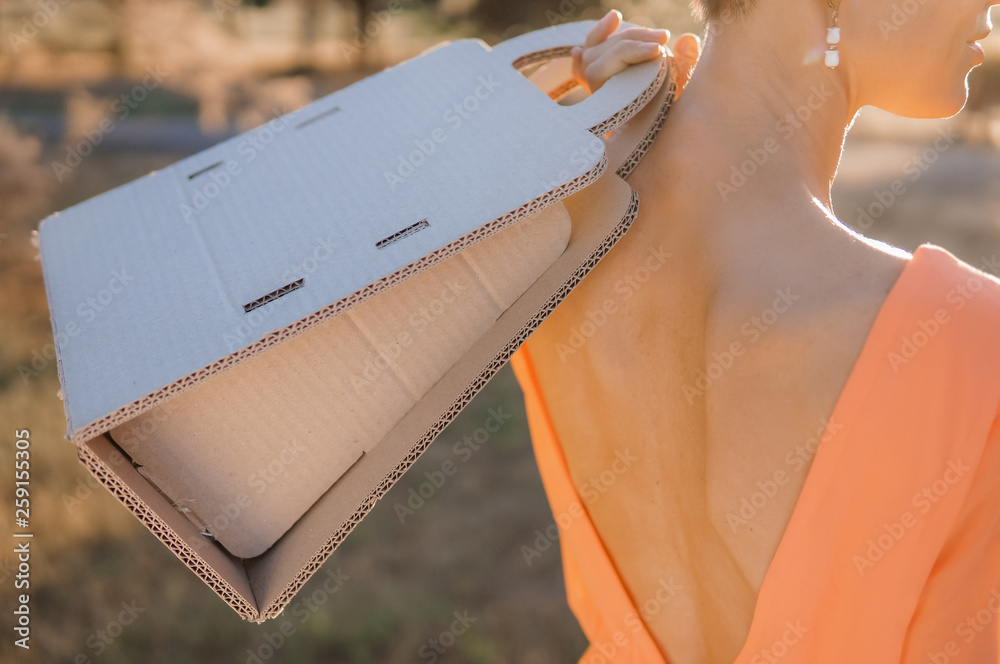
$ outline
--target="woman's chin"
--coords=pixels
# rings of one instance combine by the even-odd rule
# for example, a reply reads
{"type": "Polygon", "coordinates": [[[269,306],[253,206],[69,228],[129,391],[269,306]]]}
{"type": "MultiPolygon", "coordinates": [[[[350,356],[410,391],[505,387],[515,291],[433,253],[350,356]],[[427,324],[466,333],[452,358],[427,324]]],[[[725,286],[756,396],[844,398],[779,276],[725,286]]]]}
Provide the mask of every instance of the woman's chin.
{"type": "Polygon", "coordinates": [[[879,105],[881,109],[900,116],[913,119],[940,119],[953,117],[964,108],[968,100],[968,89],[964,81],[947,95],[940,89],[922,96],[918,100],[901,101],[893,104],[879,105]]]}

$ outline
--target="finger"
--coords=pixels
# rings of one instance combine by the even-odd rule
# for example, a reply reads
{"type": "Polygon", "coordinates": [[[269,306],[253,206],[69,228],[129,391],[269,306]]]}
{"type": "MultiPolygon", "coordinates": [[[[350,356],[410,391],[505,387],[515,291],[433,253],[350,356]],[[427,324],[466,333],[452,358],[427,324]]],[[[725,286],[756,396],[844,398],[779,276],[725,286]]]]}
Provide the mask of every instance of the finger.
{"type": "Polygon", "coordinates": [[[649,30],[642,28],[633,28],[617,32],[602,43],[583,49],[583,61],[585,65],[597,60],[610,50],[615,49],[621,42],[636,42],[661,45],[665,45],[669,39],[669,31],[663,30],[649,30]]]}
{"type": "Polygon", "coordinates": [[[653,29],[638,27],[633,27],[617,31],[608,38],[604,43],[610,43],[621,40],[639,41],[654,42],[662,44],[666,44],[670,37],[670,30],[662,29],[653,29]]]}
{"type": "Polygon", "coordinates": [[[631,28],[617,32],[605,41],[595,46],[583,49],[581,67],[584,71],[589,64],[598,60],[611,49],[617,48],[617,44],[626,41],[632,41],[665,45],[669,37],[669,31],[663,30],[648,30],[644,28],[631,28]]]}
{"type": "Polygon", "coordinates": [[[582,47],[577,46],[572,49],[571,52],[572,65],[574,77],[578,83],[582,85],[590,93],[589,84],[586,79],[584,72],[584,67],[582,61],[583,51],[582,47]]]}
{"type": "Polygon", "coordinates": [[[690,79],[692,73],[700,57],[701,48],[700,39],[695,35],[689,33],[679,36],[674,46],[674,70],[673,74],[677,87],[676,97],[680,96],[690,79]]]}
{"type": "Polygon", "coordinates": [[[586,66],[585,72],[587,81],[592,92],[602,87],[605,82],[613,76],[623,71],[630,65],[648,61],[665,54],[664,47],[657,43],[628,41],[630,42],[619,42],[614,49],[610,49],[597,59],[586,66]]]}
{"type": "Polygon", "coordinates": [[[620,26],[622,21],[622,16],[618,10],[611,10],[592,28],[585,41],[585,47],[589,48],[601,43],[617,30],[620,26]]]}

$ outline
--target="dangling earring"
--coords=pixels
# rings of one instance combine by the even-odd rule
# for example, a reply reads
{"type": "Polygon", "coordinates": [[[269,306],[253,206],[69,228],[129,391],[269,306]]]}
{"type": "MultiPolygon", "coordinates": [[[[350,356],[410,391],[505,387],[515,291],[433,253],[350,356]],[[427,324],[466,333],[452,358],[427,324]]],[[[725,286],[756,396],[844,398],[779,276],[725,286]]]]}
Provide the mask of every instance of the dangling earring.
{"type": "Polygon", "coordinates": [[[828,5],[833,11],[833,27],[829,27],[827,39],[828,43],[828,49],[825,54],[825,65],[831,69],[836,69],[840,62],[840,58],[837,44],[840,44],[840,29],[837,25],[838,17],[838,7],[835,7],[832,0],[828,0],[828,5]]]}

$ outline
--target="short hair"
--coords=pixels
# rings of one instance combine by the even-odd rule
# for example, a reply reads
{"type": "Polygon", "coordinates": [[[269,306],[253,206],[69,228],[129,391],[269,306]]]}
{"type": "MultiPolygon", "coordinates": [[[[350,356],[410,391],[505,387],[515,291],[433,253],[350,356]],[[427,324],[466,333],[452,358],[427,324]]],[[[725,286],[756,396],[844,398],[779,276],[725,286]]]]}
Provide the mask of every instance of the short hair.
{"type": "Polygon", "coordinates": [[[691,0],[691,4],[695,13],[700,19],[705,21],[722,19],[727,22],[740,16],[744,16],[749,13],[755,4],[757,0],[691,0]]]}

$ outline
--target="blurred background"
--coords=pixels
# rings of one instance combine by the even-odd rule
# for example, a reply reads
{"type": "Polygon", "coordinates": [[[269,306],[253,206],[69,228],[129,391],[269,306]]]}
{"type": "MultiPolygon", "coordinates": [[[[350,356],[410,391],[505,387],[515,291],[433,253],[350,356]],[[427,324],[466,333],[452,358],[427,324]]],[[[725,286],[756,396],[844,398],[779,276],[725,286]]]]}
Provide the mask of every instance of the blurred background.
{"type": "MultiPolygon", "coordinates": [[[[30,235],[40,219],[267,121],[446,40],[476,36],[491,44],[535,28],[598,17],[615,6],[633,23],[699,32],[683,0],[0,0],[0,420],[3,424],[2,469],[13,468],[12,429],[29,428],[32,445],[32,650],[13,648],[10,628],[15,558],[7,545],[0,554],[1,661],[102,663],[395,662],[547,663],[576,661],[587,643],[565,603],[557,544],[527,565],[520,550],[553,523],[532,455],[520,393],[509,369],[503,370],[372,512],[281,617],[262,626],[244,623],[85,471],[66,439],[43,280],[30,235]],[[461,470],[402,524],[394,510],[424,478],[450,460],[461,470]],[[483,425],[489,410],[502,407],[514,416],[473,455],[458,457],[454,445],[483,425]],[[457,611],[471,626],[459,636],[447,637],[457,611]],[[343,582],[335,594],[325,593],[322,583],[338,575],[343,582]],[[291,624],[292,638],[280,635],[282,623],[291,624]]],[[[970,106],[951,121],[909,121],[866,109],[851,133],[834,196],[839,217],[868,235],[912,250],[925,241],[941,245],[973,265],[995,271],[1000,244],[1000,40],[987,39],[988,63],[972,72],[970,106]]],[[[0,511],[0,532],[13,532],[11,508],[0,511]]],[[[11,506],[12,484],[4,480],[4,505],[11,506]]]]}

